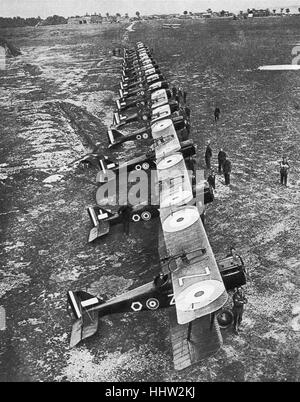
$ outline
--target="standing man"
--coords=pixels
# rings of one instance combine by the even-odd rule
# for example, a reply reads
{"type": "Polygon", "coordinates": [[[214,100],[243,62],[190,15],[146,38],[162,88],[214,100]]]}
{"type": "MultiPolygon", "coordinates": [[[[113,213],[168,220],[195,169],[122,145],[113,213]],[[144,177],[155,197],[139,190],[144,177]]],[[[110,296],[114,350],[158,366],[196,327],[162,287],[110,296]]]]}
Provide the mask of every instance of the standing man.
{"type": "Polygon", "coordinates": [[[286,157],[283,157],[282,161],[280,163],[280,176],[281,184],[285,184],[283,185],[287,186],[287,181],[288,171],[290,168],[290,166],[288,162],[286,157]]]}
{"type": "Polygon", "coordinates": [[[212,150],[210,146],[210,140],[209,142],[208,140],[206,149],[205,154],[205,156],[206,168],[209,169],[211,168],[211,164],[212,150]]]}
{"type": "Polygon", "coordinates": [[[191,112],[191,110],[187,104],[184,108],[185,113],[188,120],[190,120],[191,112]]]}
{"type": "Polygon", "coordinates": [[[180,102],[183,97],[183,91],[181,87],[179,87],[178,92],[179,100],[180,102]]]}
{"type": "Polygon", "coordinates": [[[214,169],[212,168],[209,175],[207,179],[207,181],[211,187],[215,190],[215,176],[214,169]]]}
{"type": "Polygon", "coordinates": [[[221,174],[226,158],[227,155],[226,154],[224,150],[223,152],[223,148],[221,148],[218,154],[218,170],[219,174],[221,174]]]}
{"type": "Polygon", "coordinates": [[[187,93],[185,90],[183,93],[183,99],[185,105],[186,103],[187,97],[187,93]]]}
{"type": "Polygon", "coordinates": [[[129,224],[132,211],[132,206],[130,205],[123,205],[119,208],[118,212],[120,215],[122,219],[123,223],[123,229],[126,235],[129,235],[129,224]]]}
{"type": "Polygon", "coordinates": [[[241,288],[236,288],[234,293],[233,296],[233,306],[232,313],[233,311],[234,321],[233,323],[234,331],[237,335],[238,334],[240,323],[241,325],[244,309],[244,305],[248,302],[244,294],[243,288],[239,287],[241,288]]]}
{"type": "Polygon", "coordinates": [[[229,257],[233,257],[234,262],[238,265],[240,266],[244,266],[244,263],[242,258],[239,254],[238,255],[234,246],[231,246],[229,250],[229,252],[226,256],[226,258],[229,257]]]}
{"type": "Polygon", "coordinates": [[[223,167],[223,172],[225,180],[225,185],[229,185],[230,183],[231,164],[230,160],[229,159],[225,159],[223,167]]]}
{"type": "Polygon", "coordinates": [[[216,107],[214,113],[215,122],[217,122],[217,120],[219,120],[220,115],[220,111],[219,107],[216,107]]]}

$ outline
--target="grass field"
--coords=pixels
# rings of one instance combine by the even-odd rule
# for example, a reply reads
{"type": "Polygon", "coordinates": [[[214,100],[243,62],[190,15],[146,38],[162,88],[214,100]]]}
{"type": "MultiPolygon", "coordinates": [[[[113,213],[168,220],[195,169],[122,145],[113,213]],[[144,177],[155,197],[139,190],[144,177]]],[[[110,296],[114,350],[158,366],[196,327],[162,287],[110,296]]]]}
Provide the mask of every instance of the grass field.
{"type": "MultiPolygon", "coordinates": [[[[0,332],[0,381],[299,381],[299,272],[300,214],[299,180],[300,72],[257,72],[257,67],[264,64],[290,64],[292,48],[300,41],[300,18],[288,17],[239,21],[223,20],[186,20],[178,30],[164,30],[160,21],[136,24],[134,32],[130,32],[128,45],[140,40],[153,48],[154,56],[170,84],[180,85],[187,90],[192,114],[192,137],[199,146],[199,160],[203,167],[206,140],[211,139],[215,167],[219,150],[222,146],[233,163],[232,185],[225,188],[222,176],[217,176],[216,200],[207,211],[207,233],[217,258],[224,256],[230,245],[235,244],[247,265],[251,278],[247,287],[248,304],[244,317],[243,331],[237,337],[229,330],[223,332],[224,345],[218,354],[181,372],[173,370],[168,319],[165,311],[111,316],[100,321],[98,334],[71,351],[68,345],[72,319],[66,313],[66,291],[82,288],[111,297],[151,279],[160,271],[157,250],[157,222],[135,227],[127,238],[118,228],[97,244],[87,245],[87,235],[91,225],[85,207],[95,203],[95,171],[78,171],[73,168],[72,161],[91,150],[96,142],[106,151],[106,126],[111,124],[113,108],[119,86],[121,62],[109,54],[113,47],[124,45],[125,24],[81,27],[60,26],[1,30],[0,34],[21,48],[23,56],[7,60],[6,70],[0,70],[0,226],[0,304],[6,308],[7,329],[0,332]],[[277,163],[284,153],[288,156],[291,167],[288,188],[280,187],[277,163]],[[42,181],[52,174],[62,174],[62,180],[47,185],[42,181]],[[216,125],[213,120],[213,111],[217,104],[221,110],[221,119],[216,125]]],[[[141,153],[145,148],[129,143],[111,156],[122,158],[141,153]]]]}

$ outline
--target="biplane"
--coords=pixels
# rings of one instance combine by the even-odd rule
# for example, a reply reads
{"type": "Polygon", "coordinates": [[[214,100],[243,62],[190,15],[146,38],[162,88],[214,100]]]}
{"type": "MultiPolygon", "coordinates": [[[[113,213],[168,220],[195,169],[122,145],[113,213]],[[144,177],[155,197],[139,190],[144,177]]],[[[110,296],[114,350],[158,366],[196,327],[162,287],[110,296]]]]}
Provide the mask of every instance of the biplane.
{"type": "Polygon", "coordinates": [[[120,99],[116,101],[117,107],[119,111],[123,111],[127,110],[131,108],[144,109],[152,109],[168,102],[172,95],[170,90],[163,87],[163,82],[158,82],[150,86],[154,87],[148,92],[138,90],[138,95],[133,97],[126,95],[126,92],[120,90],[120,99]]]}
{"type": "MultiPolygon", "coordinates": [[[[193,188],[180,142],[170,115],[170,106],[164,105],[165,110],[169,106],[169,112],[161,115],[151,114],[151,135],[154,140],[159,139],[152,149],[159,189],[159,217],[160,223],[158,229],[160,266],[162,271],[157,274],[154,280],[107,301],[100,295],[93,296],[82,290],[68,292],[68,302],[75,318],[72,330],[70,345],[74,346],[97,332],[99,318],[114,313],[147,311],[154,311],[160,308],[168,308],[170,319],[170,329],[175,369],[181,370],[215,353],[222,344],[222,337],[218,321],[218,316],[228,299],[228,291],[245,283],[245,278],[242,268],[236,264],[234,259],[228,258],[217,263],[205,231],[201,218],[205,206],[203,200],[194,197],[193,188]],[[162,142],[161,138],[168,139],[162,142]]],[[[122,219],[101,206],[96,209],[92,207],[87,210],[95,226],[99,226],[99,221],[105,222],[106,227],[115,219],[122,219]]],[[[123,55],[135,57],[144,52],[144,45],[138,42],[134,51],[126,51],[123,55]]],[[[133,209],[124,213],[133,220],[141,220],[144,210],[140,213],[133,209]],[[133,218],[135,213],[140,218],[133,218]]],[[[150,220],[147,213],[144,220],[150,220]]]]}
{"type": "MultiPolygon", "coordinates": [[[[147,140],[152,137],[151,130],[151,126],[147,125],[142,128],[131,132],[122,131],[114,126],[110,127],[107,132],[109,143],[108,147],[114,147],[128,141],[134,141],[147,140]]],[[[184,141],[188,139],[190,130],[190,126],[188,120],[182,116],[170,116],[177,134],[181,141],[184,141]]]]}

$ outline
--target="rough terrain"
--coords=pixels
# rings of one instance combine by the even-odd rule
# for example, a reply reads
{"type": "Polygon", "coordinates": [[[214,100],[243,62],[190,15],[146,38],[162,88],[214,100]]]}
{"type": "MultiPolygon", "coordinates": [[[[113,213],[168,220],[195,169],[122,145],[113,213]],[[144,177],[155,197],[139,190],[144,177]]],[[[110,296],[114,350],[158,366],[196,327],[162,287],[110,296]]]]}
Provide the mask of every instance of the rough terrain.
{"type": "MultiPolygon", "coordinates": [[[[233,163],[232,186],[225,187],[221,176],[217,177],[216,201],[208,208],[207,233],[217,257],[223,257],[233,243],[246,262],[250,275],[247,291],[248,302],[242,333],[237,337],[229,330],[224,331],[224,346],[218,354],[179,373],[173,370],[167,315],[165,311],[111,316],[101,320],[98,334],[71,351],[68,344],[72,320],[66,309],[66,291],[82,288],[111,297],[150,280],[159,272],[156,222],[148,223],[146,227],[136,226],[127,238],[117,226],[104,240],[92,245],[86,244],[90,224],[85,207],[95,202],[95,171],[79,171],[72,162],[92,149],[97,142],[106,150],[106,126],[110,124],[120,78],[120,60],[111,56],[112,47],[124,44],[125,24],[80,27],[60,26],[2,30],[1,35],[22,49],[22,56],[7,60],[6,70],[0,70],[0,262],[0,304],[6,308],[7,328],[0,332],[0,381],[299,381],[299,327],[300,299],[299,295],[300,241],[299,218],[300,214],[299,171],[300,76],[298,72],[259,72],[255,69],[262,64],[291,64],[293,46],[300,41],[298,17],[233,21],[185,21],[179,30],[163,30],[161,21],[136,24],[133,31],[127,33],[129,44],[141,40],[153,49],[155,58],[171,84],[180,85],[188,91],[188,102],[192,111],[192,137],[199,146],[199,159],[204,168],[204,149],[207,139],[211,140],[215,167],[218,149],[223,146],[233,163]],[[288,188],[280,187],[278,163],[284,153],[288,156],[291,167],[288,188]],[[216,125],[213,120],[213,110],[217,104],[221,110],[221,119],[216,125]]],[[[124,158],[141,152],[141,147],[128,143],[114,157],[124,158]]]]}

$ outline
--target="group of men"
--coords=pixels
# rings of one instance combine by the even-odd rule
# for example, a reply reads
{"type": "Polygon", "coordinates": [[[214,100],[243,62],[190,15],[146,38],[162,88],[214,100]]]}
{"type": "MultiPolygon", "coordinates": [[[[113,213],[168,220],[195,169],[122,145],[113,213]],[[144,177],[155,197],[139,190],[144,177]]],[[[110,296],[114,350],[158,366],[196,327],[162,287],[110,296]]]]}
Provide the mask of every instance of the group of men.
{"type": "MultiPolygon", "coordinates": [[[[220,175],[222,170],[223,170],[225,181],[225,185],[230,184],[231,162],[227,159],[227,155],[223,150],[222,147],[218,155],[218,162],[219,164],[218,171],[220,175]]],[[[287,180],[290,167],[286,157],[284,155],[281,162],[279,162],[280,170],[280,181],[281,185],[287,186],[287,180]]],[[[210,147],[210,142],[209,142],[206,150],[205,157],[206,165],[207,169],[211,169],[210,164],[210,160],[212,156],[212,151],[210,147]]],[[[216,107],[214,111],[214,117],[216,123],[219,120],[221,112],[219,107],[216,107]]],[[[210,171],[210,176],[214,176],[213,170],[211,173],[210,171]]]]}
{"type": "Polygon", "coordinates": [[[186,105],[187,97],[187,92],[180,87],[177,89],[178,88],[174,86],[173,88],[172,86],[172,94],[174,98],[178,103],[179,105],[183,103],[185,105],[186,105]]]}
{"type": "MultiPolygon", "coordinates": [[[[225,151],[221,148],[218,154],[218,172],[219,174],[224,173],[225,185],[229,185],[230,184],[231,162],[227,157],[227,155],[225,151]]],[[[211,167],[212,149],[210,145],[210,141],[208,141],[205,153],[205,159],[206,167],[210,172],[209,177],[209,181],[213,182],[214,184],[214,169],[211,167]]],[[[215,185],[212,186],[215,188],[215,185]]]]}

